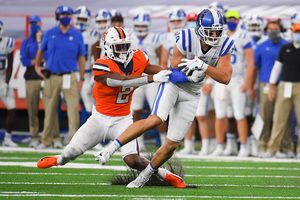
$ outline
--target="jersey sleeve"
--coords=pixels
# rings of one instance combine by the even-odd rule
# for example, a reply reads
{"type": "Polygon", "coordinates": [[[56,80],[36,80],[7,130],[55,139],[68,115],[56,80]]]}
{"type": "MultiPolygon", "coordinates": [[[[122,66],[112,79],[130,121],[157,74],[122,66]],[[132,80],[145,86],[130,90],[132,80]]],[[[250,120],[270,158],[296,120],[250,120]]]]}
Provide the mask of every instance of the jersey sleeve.
{"type": "Polygon", "coordinates": [[[183,55],[187,55],[189,53],[187,52],[192,52],[192,46],[191,29],[182,29],[184,30],[179,31],[176,36],[176,43],[177,47],[179,50],[183,55]]]}
{"type": "Polygon", "coordinates": [[[15,48],[15,40],[13,38],[9,37],[8,36],[8,40],[6,44],[7,54],[9,54],[13,52],[15,48]]]}
{"type": "Polygon", "coordinates": [[[230,54],[234,51],[235,45],[234,46],[234,41],[231,37],[227,36],[224,41],[222,45],[220,46],[221,48],[219,55],[220,57],[224,56],[228,54],[230,54]]]}
{"type": "Polygon", "coordinates": [[[92,67],[93,71],[94,77],[96,76],[105,74],[110,72],[111,71],[107,62],[105,62],[106,57],[101,58],[97,59],[95,63],[93,65],[93,69],[92,67]]]}
{"type": "Polygon", "coordinates": [[[91,43],[94,44],[98,41],[100,40],[100,35],[96,30],[92,30],[90,33],[91,37],[90,36],[91,40],[91,43]]]}

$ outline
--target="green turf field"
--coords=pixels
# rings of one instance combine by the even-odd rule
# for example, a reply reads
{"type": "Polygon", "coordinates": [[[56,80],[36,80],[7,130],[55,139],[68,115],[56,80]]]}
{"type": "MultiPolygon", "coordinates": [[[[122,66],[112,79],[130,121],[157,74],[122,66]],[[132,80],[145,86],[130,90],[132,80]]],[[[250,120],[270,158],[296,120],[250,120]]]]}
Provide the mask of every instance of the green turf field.
{"type": "Polygon", "coordinates": [[[55,155],[59,153],[55,151],[43,152],[39,152],[29,148],[21,148],[16,151],[6,149],[0,146],[0,199],[45,199],[49,200],[66,199],[177,199],[300,199],[300,160],[280,160],[272,159],[264,161],[260,159],[239,159],[233,158],[225,159],[191,156],[180,158],[185,171],[185,175],[184,179],[188,187],[184,189],[177,189],[170,186],[146,186],[142,188],[133,189],[129,189],[124,185],[111,185],[111,180],[118,174],[127,174],[126,166],[119,155],[114,156],[105,166],[101,166],[95,161],[91,151],[81,156],[76,160],[62,167],[55,167],[47,169],[40,169],[36,167],[36,162],[42,157],[48,155],[55,155]]]}

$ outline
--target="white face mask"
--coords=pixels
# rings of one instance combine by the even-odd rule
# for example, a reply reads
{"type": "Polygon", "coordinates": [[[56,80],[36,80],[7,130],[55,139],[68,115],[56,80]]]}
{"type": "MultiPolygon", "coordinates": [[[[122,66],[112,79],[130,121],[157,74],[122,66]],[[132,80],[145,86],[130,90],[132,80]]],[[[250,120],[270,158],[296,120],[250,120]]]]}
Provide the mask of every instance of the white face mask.
{"type": "Polygon", "coordinates": [[[300,33],[294,33],[293,36],[293,41],[297,43],[300,43],[300,33]]]}

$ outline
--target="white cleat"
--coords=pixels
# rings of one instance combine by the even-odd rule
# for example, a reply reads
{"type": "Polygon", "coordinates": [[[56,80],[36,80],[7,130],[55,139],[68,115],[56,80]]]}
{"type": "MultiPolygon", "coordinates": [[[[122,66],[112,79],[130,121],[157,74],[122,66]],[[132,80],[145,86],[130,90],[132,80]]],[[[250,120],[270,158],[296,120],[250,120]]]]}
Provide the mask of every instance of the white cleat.
{"type": "Polygon", "coordinates": [[[129,183],[126,187],[129,188],[138,188],[143,187],[146,183],[147,182],[148,182],[152,174],[149,174],[147,177],[147,175],[143,173],[143,170],[136,179],[129,183]]]}
{"type": "Polygon", "coordinates": [[[209,148],[201,148],[201,150],[198,155],[202,156],[209,155],[210,151],[209,153],[209,148]]]}
{"type": "Polygon", "coordinates": [[[11,137],[4,137],[4,142],[3,140],[2,146],[13,147],[18,147],[18,144],[12,141],[11,137]]]}
{"type": "Polygon", "coordinates": [[[111,156],[111,154],[106,150],[104,149],[94,154],[95,158],[95,160],[99,161],[100,165],[104,165],[107,161],[108,162],[111,156]]]}
{"type": "Polygon", "coordinates": [[[227,144],[225,149],[223,153],[223,155],[227,156],[232,155],[236,155],[238,154],[237,145],[235,144],[227,144]]]}
{"type": "Polygon", "coordinates": [[[209,155],[212,156],[222,156],[223,154],[223,149],[219,148],[217,148],[209,155]]]}
{"type": "Polygon", "coordinates": [[[195,153],[195,151],[193,149],[189,148],[184,148],[179,151],[178,152],[179,155],[191,155],[195,153]]]}
{"type": "Polygon", "coordinates": [[[250,153],[248,149],[246,148],[241,148],[238,154],[238,157],[249,157],[250,153]]]}

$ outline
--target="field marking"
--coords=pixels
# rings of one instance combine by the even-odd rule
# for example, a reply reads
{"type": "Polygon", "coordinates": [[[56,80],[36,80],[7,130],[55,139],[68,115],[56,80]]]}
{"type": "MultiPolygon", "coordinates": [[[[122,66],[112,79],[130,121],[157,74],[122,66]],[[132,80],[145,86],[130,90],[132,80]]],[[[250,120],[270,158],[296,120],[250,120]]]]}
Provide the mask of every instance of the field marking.
{"type": "MultiPolygon", "coordinates": [[[[288,185],[242,185],[224,184],[187,184],[192,186],[207,187],[245,187],[270,188],[300,188],[300,186],[288,185]]],[[[55,185],[112,185],[108,183],[73,183],[75,182],[70,183],[66,183],[60,182],[62,183],[41,182],[0,182],[0,185],[7,185],[5,184],[14,185],[55,185]]]]}
{"type": "MultiPolygon", "coordinates": [[[[300,163],[300,159],[282,159],[274,158],[264,159],[256,157],[252,157],[242,158],[235,156],[227,156],[215,157],[209,156],[189,155],[181,155],[176,152],[174,156],[184,160],[182,161],[189,161],[190,158],[192,162],[196,160],[193,159],[195,159],[200,162],[202,161],[221,162],[219,161],[232,162],[256,162],[275,163],[300,163]]],[[[0,146],[0,151],[5,152],[26,152],[31,153],[29,152],[42,153],[52,153],[56,155],[61,153],[63,149],[48,149],[38,150],[33,148],[25,147],[4,147],[0,146]]],[[[84,154],[93,155],[93,154],[98,151],[93,150],[89,150],[84,153],[84,154]]],[[[152,152],[148,152],[150,153],[141,153],[142,156],[148,156],[154,153],[152,152]]],[[[121,152],[117,151],[114,155],[116,155],[121,156],[121,152]]]]}
{"type": "MultiPolygon", "coordinates": [[[[76,168],[83,169],[81,168],[92,169],[107,169],[119,171],[125,171],[130,168],[126,167],[128,166],[124,166],[118,165],[119,166],[109,165],[92,164],[84,163],[74,163],[70,162],[63,166],[58,166],[58,168],[62,167],[63,168],[76,168]]],[[[186,169],[226,169],[251,170],[281,170],[279,171],[286,170],[291,170],[295,171],[295,170],[299,171],[300,169],[300,168],[282,168],[284,167],[279,168],[273,167],[275,168],[269,167],[229,167],[219,166],[221,167],[215,166],[182,166],[186,169]]],[[[14,166],[33,167],[37,167],[37,162],[0,162],[0,166],[14,166]]]]}
{"type": "MultiPolygon", "coordinates": [[[[199,177],[218,178],[292,178],[292,179],[296,178],[296,179],[300,178],[300,176],[280,176],[262,175],[185,175],[185,177],[199,177]]],[[[111,174],[107,173],[103,174],[87,173],[34,173],[16,172],[0,172],[0,175],[61,175],[80,176],[112,176],[117,174],[111,174]]],[[[126,174],[123,175],[126,176],[126,174]]]]}
{"type": "MultiPolygon", "coordinates": [[[[15,196],[23,196],[30,197],[28,196],[35,197],[71,197],[75,198],[82,197],[99,197],[113,198],[117,197],[124,198],[144,198],[142,199],[149,198],[153,199],[158,198],[172,198],[170,199],[179,198],[184,198],[182,199],[189,198],[193,198],[200,199],[198,198],[206,199],[210,198],[227,199],[300,199],[300,197],[272,197],[265,197],[241,196],[190,196],[192,195],[187,196],[163,195],[135,195],[63,195],[55,194],[33,193],[28,192],[26,193],[14,193],[16,194],[3,192],[1,194],[0,192],[0,196],[8,197],[15,196]]],[[[135,190],[137,189],[132,189],[135,190]]]]}

